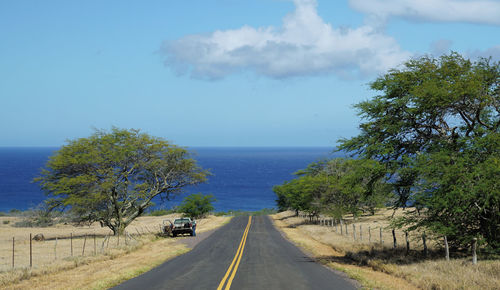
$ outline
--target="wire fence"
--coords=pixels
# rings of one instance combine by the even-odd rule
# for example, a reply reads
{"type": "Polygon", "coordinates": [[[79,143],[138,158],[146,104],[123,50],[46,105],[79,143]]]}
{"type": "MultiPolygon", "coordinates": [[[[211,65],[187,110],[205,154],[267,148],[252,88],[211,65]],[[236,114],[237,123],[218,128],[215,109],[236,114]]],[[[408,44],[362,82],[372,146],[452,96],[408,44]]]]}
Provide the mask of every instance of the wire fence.
{"type": "MultiPolygon", "coordinates": [[[[305,224],[313,224],[328,227],[337,234],[352,240],[353,242],[373,244],[378,244],[384,247],[389,247],[398,250],[404,249],[408,255],[412,251],[421,251],[424,256],[429,255],[429,248],[439,245],[444,247],[444,257],[448,260],[450,260],[448,243],[446,235],[440,238],[443,240],[430,240],[426,232],[416,233],[411,234],[407,231],[398,230],[387,226],[374,226],[356,222],[352,220],[348,220],[326,217],[312,218],[302,212],[299,216],[303,219],[305,224]]],[[[477,240],[474,239],[471,246],[472,263],[477,265],[477,240]]]]}
{"type": "Polygon", "coordinates": [[[155,228],[145,226],[132,228],[120,235],[113,235],[112,231],[105,233],[99,230],[99,233],[93,232],[73,234],[73,233],[57,235],[46,238],[41,232],[35,235],[31,234],[23,236],[15,236],[6,240],[0,241],[0,272],[8,271],[23,268],[34,268],[41,267],[65,260],[70,260],[74,258],[103,255],[114,249],[124,248],[137,245],[143,236],[162,233],[162,228],[160,224],[159,226],[155,228]]]}

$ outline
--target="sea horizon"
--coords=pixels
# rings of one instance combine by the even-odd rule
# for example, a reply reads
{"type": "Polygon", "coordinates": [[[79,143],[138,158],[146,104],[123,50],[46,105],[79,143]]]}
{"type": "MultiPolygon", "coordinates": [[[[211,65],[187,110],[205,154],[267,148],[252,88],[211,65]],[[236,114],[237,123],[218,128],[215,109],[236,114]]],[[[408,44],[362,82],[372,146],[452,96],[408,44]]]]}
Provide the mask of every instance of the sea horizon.
{"type": "MultiPolygon", "coordinates": [[[[334,153],[333,147],[321,146],[206,146],[190,147],[180,146],[193,153],[193,157],[201,167],[210,170],[212,174],[206,183],[186,188],[182,194],[163,204],[158,204],[153,208],[160,209],[170,209],[178,205],[184,197],[191,193],[213,194],[216,199],[214,203],[215,211],[228,211],[232,210],[255,211],[267,208],[275,208],[275,195],[271,188],[295,177],[292,173],[304,168],[312,162],[327,158],[342,156],[340,152],[334,153]]],[[[46,195],[42,192],[37,184],[31,181],[38,175],[50,156],[61,147],[45,146],[0,146],[0,212],[7,212],[13,209],[22,210],[27,210],[35,207],[46,199],[46,195]]]]}

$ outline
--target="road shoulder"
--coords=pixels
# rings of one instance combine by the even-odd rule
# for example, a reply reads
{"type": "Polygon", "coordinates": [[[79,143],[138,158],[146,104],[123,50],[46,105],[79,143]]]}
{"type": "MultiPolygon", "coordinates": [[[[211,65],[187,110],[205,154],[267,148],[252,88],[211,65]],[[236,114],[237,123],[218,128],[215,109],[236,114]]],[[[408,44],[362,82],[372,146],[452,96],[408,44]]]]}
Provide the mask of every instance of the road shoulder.
{"type": "MultiPolygon", "coordinates": [[[[138,248],[123,255],[103,257],[101,260],[88,262],[82,261],[79,265],[53,273],[47,273],[32,277],[14,284],[6,285],[6,289],[106,289],[117,285],[129,279],[133,278],[150,270],[173,258],[190,251],[193,248],[200,242],[221,227],[229,222],[231,218],[229,217],[222,219],[217,219],[215,224],[209,224],[204,230],[201,226],[196,240],[188,241],[193,237],[167,238],[158,238],[152,237],[150,241],[138,248]]],[[[76,259],[74,263],[79,263],[76,259]]]]}
{"type": "Polygon", "coordinates": [[[287,214],[276,214],[270,216],[274,226],[282,233],[285,238],[293,243],[301,249],[313,259],[329,268],[338,272],[342,272],[349,277],[357,281],[361,285],[366,288],[387,289],[418,289],[404,279],[398,278],[388,274],[372,270],[372,268],[355,265],[337,262],[343,259],[334,259],[343,257],[344,255],[336,251],[331,247],[316,240],[298,227],[295,227],[287,222],[287,214]]]}

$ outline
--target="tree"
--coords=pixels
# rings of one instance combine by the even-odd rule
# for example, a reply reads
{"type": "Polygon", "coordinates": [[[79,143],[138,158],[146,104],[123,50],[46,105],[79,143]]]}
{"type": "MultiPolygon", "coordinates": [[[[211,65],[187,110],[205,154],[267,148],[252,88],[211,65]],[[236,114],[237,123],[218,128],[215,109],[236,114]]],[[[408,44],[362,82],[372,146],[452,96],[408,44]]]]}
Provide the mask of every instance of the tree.
{"type": "Polygon", "coordinates": [[[416,229],[428,228],[439,234],[452,234],[458,244],[465,246],[473,234],[485,239],[489,245],[494,245],[499,236],[498,215],[492,214],[499,209],[498,173],[492,169],[498,160],[498,138],[500,122],[500,62],[493,63],[490,59],[483,59],[473,62],[455,53],[436,58],[424,57],[408,61],[402,70],[394,69],[372,82],[371,88],[382,93],[372,99],[355,105],[364,122],[360,125],[361,133],[353,138],[341,140],[340,150],[346,150],[365,158],[380,161],[391,176],[390,180],[398,197],[395,207],[414,205],[418,208],[406,220],[406,225],[416,229]],[[444,216],[463,215],[467,210],[468,223],[476,225],[472,231],[458,221],[454,228],[445,220],[444,216]],[[470,216],[472,205],[489,214],[470,216]],[[458,189],[461,183],[467,190],[458,189]],[[487,234],[493,228],[495,233],[487,234]],[[443,216],[435,215],[446,212],[443,216]]]}
{"type": "Polygon", "coordinates": [[[307,168],[296,172],[297,178],[286,182],[282,185],[272,188],[278,197],[277,203],[280,210],[292,209],[296,211],[307,211],[312,218],[322,212],[327,212],[341,218],[346,212],[357,216],[362,212],[368,211],[373,214],[375,209],[384,205],[391,196],[391,192],[384,180],[385,171],[379,162],[371,160],[359,160],[339,158],[325,160],[309,164],[307,168]]]}
{"type": "Polygon", "coordinates": [[[277,194],[278,198],[277,202],[278,204],[279,210],[283,210],[290,209],[294,210],[297,216],[299,211],[306,211],[311,218],[318,215],[321,209],[321,205],[320,201],[322,193],[324,192],[327,185],[319,176],[310,176],[306,175],[289,181],[285,181],[282,185],[273,186],[273,191],[277,194]]]}
{"type": "Polygon", "coordinates": [[[178,212],[179,211],[185,214],[185,215],[194,219],[202,218],[208,213],[214,210],[212,203],[217,200],[211,195],[203,195],[200,193],[198,194],[192,194],[186,197],[178,208],[178,212]]]}
{"type": "Polygon", "coordinates": [[[355,217],[359,216],[362,212],[367,212],[374,214],[376,208],[384,206],[391,196],[391,191],[385,182],[385,171],[382,165],[374,160],[362,159],[355,159],[335,158],[324,164],[324,168],[320,174],[328,185],[322,197],[322,203],[325,211],[328,211],[335,216],[341,217],[345,214],[350,213],[355,217]]]}
{"type": "Polygon", "coordinates": [[[151,206],[154,198],[164,201],[180,193],[184,187],[205,181],[208,172],[200,168],[185,149],[175,146],[160,138],[153,137],[138,130],[127,130],[114,128],[109,132],[98,130],[89,137],[69,141],[51,156],[40,176],[36,180],[49,197],[47,201],[51,208],[65,210],[76,216],[78,221],[92,222],[97,221],[108,227],[116,234],[122,233],[127,226],[136,218],[142,215],[147,208],[151,206]]]}
{"type": "Polygon", "coordinates": [[[458,152],[444,150],[420,156],[417,160],[418,167],[421,177],[415,187],[415,201],[425,206],[421,214],[409,213],[403,221],[405,225],[409,225],[414,228],[427,228],[437,235],[441,236],[446,235],[452,246],[458,247],[468,245],[475,238],[479,238],[480,243],[495,251],[500,249],[500,186],[500,134],[493,134],[483,138],[475,138],[470,144],[464,145],[462,151],[458,152]]]}
{"type": "Polygon", "coordinates": [[[460,138],[471,138],[498,131],[500,123],[499,113],[500,107],[499,63],[492,63],[487,59],[481,59],[474,63],[455,53],[438,58],[424,57],[408,61],[402,70],[393,70],[371,83],[371,89],[384,93],[370,100],[354,105],[365,122],[360,125],[361,133],[356,137],[349,139],[341,139],[339,149],[354,152],[364,158],[379,160],[385,164],[388,170],[394,177],[396,189],[401,198],[398,206],[405,206],[410,196],[408,192],[418,177],[410,165],[416,156],[423,153],[437,151],[445,147],[457,152],[460,151],[460,138]]]}

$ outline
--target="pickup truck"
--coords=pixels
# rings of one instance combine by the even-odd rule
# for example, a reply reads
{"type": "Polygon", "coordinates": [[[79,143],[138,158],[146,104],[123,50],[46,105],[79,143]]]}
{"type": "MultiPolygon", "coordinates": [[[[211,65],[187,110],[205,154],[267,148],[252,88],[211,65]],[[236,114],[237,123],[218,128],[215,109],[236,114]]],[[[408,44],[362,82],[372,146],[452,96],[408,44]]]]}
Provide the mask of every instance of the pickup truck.
{"type": "Polygon", "coordinates": [[[175,237],[180,234],[189,234],[193,237],[193,228],[194,222],[189,218],[178,218],[174,220],[174,221],[172,229],[172,236],[175,237]]]}

